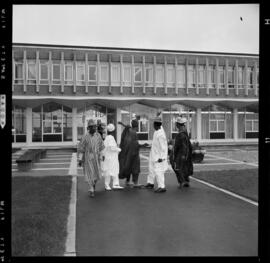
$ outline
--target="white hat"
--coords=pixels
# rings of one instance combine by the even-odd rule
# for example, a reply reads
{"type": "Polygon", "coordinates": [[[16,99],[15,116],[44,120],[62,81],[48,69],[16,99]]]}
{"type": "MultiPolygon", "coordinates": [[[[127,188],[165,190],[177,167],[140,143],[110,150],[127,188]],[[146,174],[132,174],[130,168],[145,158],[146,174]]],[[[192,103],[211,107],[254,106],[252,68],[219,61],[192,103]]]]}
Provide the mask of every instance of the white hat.
{"type": "Polygon", "coordinates": [[[115,128],[114,124],[110,123],[107,127],[107,129],[110,133],[111,132],[115,130],[115,128]]]}
{"type": "Polygon", "coordinates": [[[182,124],[187,122],[187,119],[184,117],[177,117],[176,122],[182,124]]]}

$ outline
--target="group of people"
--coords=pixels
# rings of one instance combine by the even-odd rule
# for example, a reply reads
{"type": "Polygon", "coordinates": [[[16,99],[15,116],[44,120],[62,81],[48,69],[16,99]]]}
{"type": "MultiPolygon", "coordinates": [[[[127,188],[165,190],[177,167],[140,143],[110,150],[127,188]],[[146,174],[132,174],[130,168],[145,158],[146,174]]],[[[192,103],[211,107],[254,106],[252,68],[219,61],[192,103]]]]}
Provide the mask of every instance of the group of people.
{"type": "Polygon", "coordinates": [[[153,189],[156,181],[157,187],[154,192],[157,193],[162,193],[166,192],[165,181],[165,173],[168,168],[168,158],[176,176],[180,188],[189,186],[189,176],[193,174],[192,149],[187,130],[185,129],[186,118],[182,117],[178,117],[176,121],[176,126],[179,131],[175,138],[175,141],[168,144],[165,132],[162,126],[162,119],[158,116],[153,120],[154,132],[149,158],[149,171],[146,185],[139,184],[140,164],[140,145],[137,138],[138,122],[136,118],[132,119],[131,125],[125,125],[120,122],[118,123],[124,126],[119,147],[118,146],[113,135],[115,128],[114,124],[110,124],[106,127],[107,135],[103,137],[104,133],[101,128],[97,129],[97,125],[94,120],[88,120],[88,133],[84,135],[78,146],[78,150],[79,166],[82,166],[86,181],[89,186],[89,195],[94,198],[95,192],[95,186],[98,180],[104,177],[105,190],[109,191],[113,189],[123,189],[124,187],[120,186],[119,179],[126,179],[125,183],[126,187],[153,189]]]}

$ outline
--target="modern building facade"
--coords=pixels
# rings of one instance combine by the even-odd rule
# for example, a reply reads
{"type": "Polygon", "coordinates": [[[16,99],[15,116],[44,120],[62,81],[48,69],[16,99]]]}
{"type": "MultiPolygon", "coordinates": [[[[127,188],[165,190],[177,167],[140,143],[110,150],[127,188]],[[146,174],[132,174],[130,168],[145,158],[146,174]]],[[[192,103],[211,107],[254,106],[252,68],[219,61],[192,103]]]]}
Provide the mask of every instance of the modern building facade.
{"type": "Polygon", "coordinates": [[[252,54],[243,54],[135,49],[29,44],[18,44],[13,44],[12,122],[13,130],[13,147],[49,147],[53,146],[70,147],[76,146],[78,141],[86,131],[87,120],[91,118],[116,125],[115,138],[120,142],[122,126],[117,124],[120,121],[128,125],[134,112],[139,120],[139,129],[138,136],[141,141],[151,141],[153,136],[153,119],[160,111],[163,121],[163,126],[168,138],[174,138],[176,133],[175,124],[176,117],[180,115],[185,116],[188,120],[187,127],[192,139],[198,141],[202,144],[237,144],[258,143],[259,56],[252,54]]]}

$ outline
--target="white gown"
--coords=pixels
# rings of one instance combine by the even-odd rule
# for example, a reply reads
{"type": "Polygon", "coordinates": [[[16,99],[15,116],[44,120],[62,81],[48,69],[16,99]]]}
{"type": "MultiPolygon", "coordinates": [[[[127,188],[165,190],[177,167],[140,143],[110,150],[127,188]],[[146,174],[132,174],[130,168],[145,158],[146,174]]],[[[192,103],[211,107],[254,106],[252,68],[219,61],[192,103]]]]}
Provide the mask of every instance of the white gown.
{"type": "Polygon", "coordinates": [[[118,155],[121,150],[117,145],[117,144],[113,136],[111,135],[107,135],[104,141],[105,150],[104,148],[103,153],[105,159],[102,165],[103,175],[106,176],[118,177],[119,173],[119,166],[118,155]]]}

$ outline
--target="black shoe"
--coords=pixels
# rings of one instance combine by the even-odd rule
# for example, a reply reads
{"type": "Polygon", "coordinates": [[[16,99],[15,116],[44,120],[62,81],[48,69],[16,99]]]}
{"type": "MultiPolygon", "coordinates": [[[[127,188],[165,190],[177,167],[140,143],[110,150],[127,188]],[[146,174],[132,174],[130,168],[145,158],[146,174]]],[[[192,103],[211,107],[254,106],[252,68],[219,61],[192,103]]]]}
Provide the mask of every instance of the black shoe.
{"type": "Polygon", "coordinates": [[[147,183],[144,187],[145,188],[149,189],[153,189],[154,188],[154,184],[147,183]]]}
{"type": "Polygon", "coordinates": [[[183,185],[183,187],[189,187],[189,183],[188,182],[184,182],[183,185]]]}
{"type": "Polygon", "coordinates": [[[159,188],[154,191],[156,193],[161,193],[166,192],[166,188],[159,188]]]}

